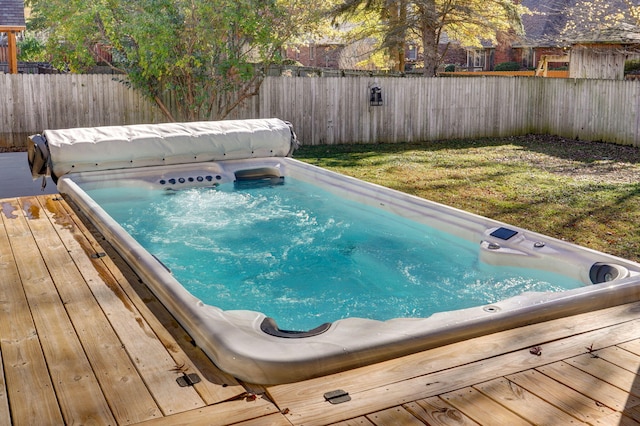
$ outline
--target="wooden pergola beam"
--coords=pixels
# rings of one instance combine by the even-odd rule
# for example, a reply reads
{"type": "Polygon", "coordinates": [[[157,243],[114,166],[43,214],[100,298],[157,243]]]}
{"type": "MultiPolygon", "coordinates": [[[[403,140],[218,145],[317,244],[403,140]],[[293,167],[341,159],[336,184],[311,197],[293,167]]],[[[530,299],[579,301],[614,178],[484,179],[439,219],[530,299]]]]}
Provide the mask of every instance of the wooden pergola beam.
{"type": "Polygon", "coordinates": [[[560,62],[570,62],[570,54],[565,54],[563,55],[542,55],[535,73],[535,76],[540,76],[547,77],[549,63],[560,62]]]}
{"type": "Polygon", "coordinates": [[[17,63],[17,50],[16,37],[15,32],[11,31],[8,34],[8,64],[9,74],[17,74],[18,70],[17,63]]]}
{"type": "Polygon", "coordinates": [[[23,26],[0,26],[0,32],[5,32],[8,36],[8,56],[9,74],[17,74],[18,72],[17,50],[16,33],[23,31],[27,28],[23,26]]]}

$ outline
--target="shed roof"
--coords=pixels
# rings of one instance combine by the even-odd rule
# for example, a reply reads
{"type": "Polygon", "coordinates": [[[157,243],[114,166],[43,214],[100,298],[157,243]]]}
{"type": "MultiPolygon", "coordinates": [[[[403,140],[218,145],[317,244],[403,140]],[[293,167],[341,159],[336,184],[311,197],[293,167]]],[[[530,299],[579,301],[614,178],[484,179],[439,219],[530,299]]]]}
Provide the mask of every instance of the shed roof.
{"type": "Polygon", "coordinates": [[[0,28],[5,27],[26,27],[24,12],[24,0],[0,0],[0,28]]]}
{"type": "Polygon", "coordinates": [[[609,44],[640,44],[640,27],[625,23],[621,23],[617,25],[609,27],[596,29],[592,31],[576,34],[572,41],[575,43],[586,43],[609,44]]]}

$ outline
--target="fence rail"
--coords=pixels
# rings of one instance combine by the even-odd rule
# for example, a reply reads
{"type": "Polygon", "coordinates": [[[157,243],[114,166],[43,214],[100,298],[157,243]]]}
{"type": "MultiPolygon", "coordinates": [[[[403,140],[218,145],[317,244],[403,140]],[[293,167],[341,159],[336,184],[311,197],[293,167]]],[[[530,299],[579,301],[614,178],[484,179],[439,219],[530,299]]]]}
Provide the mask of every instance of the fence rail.
{"type": "MultiPolygon", "coordinates": [[[[501,137],[531,133],[554,134],[574,139],[594,140],[640,147],[640,81],[549,79],[525,77],[442,78],[404,78],[360,76],[328,78],[296,77],[267,77],[262,85],[259,96],[251,99],[230,118],[278,117],[293,123],[301,141],[306,144],[335,144],[339,143],[421,141],[456,138],[501,137]],[[371,106],[369,102],[370,89],[374,85],[381,86],[383,101],[381,106],[371,106]]],[[[25,146],[27,135],[40,132],[44,129],[160,122],[165,120],[158,108],[135,91],[107,75],[0,75],[0,146],[25,146]]]]}

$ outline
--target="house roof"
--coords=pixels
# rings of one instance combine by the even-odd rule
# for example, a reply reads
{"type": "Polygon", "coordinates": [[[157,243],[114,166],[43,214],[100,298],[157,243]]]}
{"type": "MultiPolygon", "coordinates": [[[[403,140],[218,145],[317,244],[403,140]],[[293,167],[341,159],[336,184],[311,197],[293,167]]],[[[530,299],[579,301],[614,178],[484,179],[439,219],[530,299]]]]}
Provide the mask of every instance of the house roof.
{"type": "Polygon", "coordinates": [[[532,12],[522,17],[525,33],[519,43],[515,43],[513,47],[565,47],[580,40],[580,42],[623,43],[633,40],[637,43],[638,28],[630,13],[628,2],[640,7],[640,0],[596,0],[589,2],[578,0],[523,0],[522,4],[532,12]]]}
{"type": "Polygon", "coordinates": [[[525,34],[517,45],[528,46],[554,46],[558,45],[558,36],[566,25],[567,16],[562,12],[574,1],[570,0],[523,0],[522,5],[528,8],[531,13],[523,15],[522,18],[525,34]]]}
{"type": "Polygon", "coordinates": [[[621,23],[617,25],[609,27],[597,29],[584,33],[577,33],[572,40],[575,43],[586,43],[609,44],[640,44],[640,26],[637,26],[625,23],[621,23]]]}
{"type": "Polygon", "coordinates": [[[24,4],[24,0],[0,0],[0,27],[25,27],[24,4]]]}

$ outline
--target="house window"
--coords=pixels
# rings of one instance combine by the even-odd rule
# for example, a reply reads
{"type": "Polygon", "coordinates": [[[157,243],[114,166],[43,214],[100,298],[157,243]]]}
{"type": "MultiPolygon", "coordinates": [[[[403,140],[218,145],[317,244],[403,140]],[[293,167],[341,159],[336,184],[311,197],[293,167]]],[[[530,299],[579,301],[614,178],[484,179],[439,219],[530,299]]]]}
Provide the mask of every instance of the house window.
{"type": "Polygon", "coordinates": [[[407,52],[407,57],[406,59],[410,61],[416,61],[417,59],[417,49],[415,45],[409,45],[407,52]]]}
{"type": "Polygon", "coordinates": [[[485,63],[485,50],[472,50],[468,52],[468,59],[467,63],[469,68],[478,69],[484,69],[485,63]]]}
{"type": "Polygon", "coordinates": [[[531,48],[523,48],[522,51],[522,62],[521,64],[523,68],[527,69],[535,66],[535,65],[533,57],[533,49],[531,48]]]}

